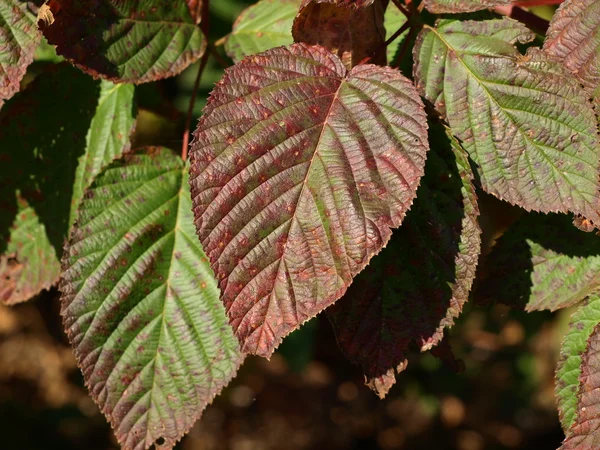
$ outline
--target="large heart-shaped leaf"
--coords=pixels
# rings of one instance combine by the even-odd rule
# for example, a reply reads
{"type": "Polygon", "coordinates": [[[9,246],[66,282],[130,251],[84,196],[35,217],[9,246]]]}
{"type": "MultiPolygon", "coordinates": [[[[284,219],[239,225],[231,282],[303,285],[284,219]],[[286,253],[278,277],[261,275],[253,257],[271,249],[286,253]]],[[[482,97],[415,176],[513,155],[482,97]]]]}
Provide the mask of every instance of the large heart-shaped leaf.
{"type": "Polygon", "coordinates": [[[575,422],[567,433],[567,437],[559,450],[588,450],[600,448],[600,324],[597,324],[587,340],[587,347],[582,355],[581,370],[577,395],[577,409],[575,422]]]}
{"type": "Polygon", "coordinates": [[[262,0],[243,11],[234,24],[232,31],[225,43],[225,49],[228,55],[236,62],[241,61],[245,56],[261,52],[274,47],[293,44],[291,28],[300,6],[302,0],[262,0]]]}
{"type": "Polygon", "coordinates": [[[599,224],[598,204],[600,155],[596,119],[591,104],[577,82],[556,63],[550,62],[543,52],[533,48],[523,57],[512,44],[517,41],[525,42],[534,36],[519,23],[506,18],[501,20],[471,21],[441,20],[434,29],[426,26],[419,36],[415,49],[415,77],[420,91],[448,121],[452,129],[476,164],[483,188],[498,197],[529,210],[564,212],[573,211],[599,224]]]}
{"type": "Polygon", "coordinates": [[[544,50],[549,54],[560,61],[600,99],[600,0],[566,0],[559,8],[553,17],[544,42],[544,50]]]}
{"type": "Polygon", "coordinates": [[[91,183],[93,179],[103,167],[119,157],[130,148],[130,136],[133,132],[137,112],[134,100],[134,85],[120,84],[116,85],[108,81],[101,81],[100,86],[100,94],[94,117],[90,125],[86,140],[86,152],[79,159],[73,187],[73,195],[70,219],[70,226],[74,221],[78,206],[83,196],[83,192],[91,183]]]}
{"type": "Polygon", "coordinates": [[[571,218],[565,215],[555,215],[528,214],[511,226],[497,242],[487,260],[487,274],[478,291],[480,297],[494,300],[529,311],[550,309],[555,310],[576,304],[600,286],[600,240],[597,236],[580,231],[571,226],[571,218]]]}
{"type": "Polygon", "coordinates": [[[198,233],[219,280],[223,301],[243,351],[269,356],[284,336],[342,296],[352,279],[387,242],[393,228],[400,224],[414,197],[422,174],[428,145],[424,107],[412,84],[395,69],[362,64],[348,71],[337,56],[322,47],[296,44],[290,47],[274,49],[248,58],[228,69],[212,94],[196,131],[191,153],[191,187],[198,233]]]}
{"type": "Polygon", "coordinates": [[[41,34],[37,29],[34,16],[27,11],[27,3],[23,0],[1,0],[0,5],[0,108],[4,101],[20,90],[20,82],[33,58],[35,50],[41,38],[41,34]]]}
{"type": "Polygon", "coordinates": [[[116,436],[124,449],[145,449],[156,443],[158,448],[171,448],[192,425],[204,408],[234,375],[241,361],[238,346],[219,300],[217,285],[201,247],[195,235],[188,184],[188,168],[168,149],[150,148],[117,160],[99,175],[85,194],[73,232],[63,258],[62,311],[65,327],[90,392],[115,429],[116,436]]]}
{"type": "Polygon", "coordinates": [[[386,247],[353,282],[344,297],[327,310],[340,346],[349,359],[364,368],[367,383],[380,397],[384,397],[395,382],[395,373],[405,369],[407,363],[405,353],[413,342],[423,351],[430,349],[443,338],[444,328],[451,326],[467,300],[474,277],[480,250],[480,230],[477,222],[478,210],[474,188],[471,183],[472,173],[465,151],[452,138],[452,151],[441,127],[433,127],[430,132],[431,146],[426,166],[426,172],[412,208],[401,227],[393,233],[392,239],[386,247]]]}
{"type": "Polygon", "coordinates": [[[592,294],[579,308],[571,318],[568,331],[565,336],[561,349],[560,359],[557,366],[555,391],[557,399],[559,414],[563,429],[567,433],[575,419],[577,403],[577,393],[579,385],[579,377],[581,373],[582,355],[586,349],[588,339],[594,329],[600,322],[600,297],[596,294],[592,294]]]}
{"type": "Polygon", "coordinates": [[[202,56],[206,45],[203,35],[197,24],[200,20],[199,11],[201,2],[181,0],[162,1],[152,0],[50,0],[48,5],[55,21],[42,27],[44,34],[50,43],[57,46],[57,53],[64,56],[83,70],[95,76],[122,82],[143,83],[176,75],[202,56]]]}
{"type": "Polygon", "coordinates": [[[23,92],[9,100],[0,113],[0,232],[0,277],[4,284],[1,301],[11,304],[26,300],[41,290],[49,287],[57,280],[60,269],[59,260],[68,231],[68,224],[77,160],[86,150],[86,135],[90,126],[98,98],[99,83],[65,63],[40,74],[23,92]]]}

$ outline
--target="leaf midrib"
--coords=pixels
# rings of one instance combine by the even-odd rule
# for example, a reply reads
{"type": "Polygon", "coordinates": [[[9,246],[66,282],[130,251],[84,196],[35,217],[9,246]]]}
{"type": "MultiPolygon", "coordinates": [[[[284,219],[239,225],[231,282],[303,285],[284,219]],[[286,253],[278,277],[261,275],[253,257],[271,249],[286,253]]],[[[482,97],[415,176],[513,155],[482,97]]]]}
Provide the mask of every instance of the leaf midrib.
{"type": "MultiPolygon", "coordinates": [[[[277,269],[277,274],[275,278],[275,284],[281,275],[282,262],[284,261],[290,240],[289,233],[294,225],[297,221],[296,216],[298,206],[305,193],[307,182],[311,172],[312,167],[317,156],[318,150],[334,106],[339,97],[339,94],[344,83],[347,79],[347,73],[344,77],[340,77],[340,81],[338,86],[334,93],[326,115],[323,121],[321,130],[315,144],[315,151],[311,157],[305,176],[303,180],[303,185],[295,203],[294,208],[290,215],[290,223],[286,240],[279,259],[277,269]]],[[[273,297],[275,294],[275,290],[272,290],[269,297],[266,315],[268,318],[273,302],[273,297]]],[[[265,325],[260,325],[260,333],[258,339],[258,343],[263,342],[263,337],[265,329],[265,325]]],[[[251,306],[241,319],[243,320],[252,309],[251,306]]],[[[269,347],[269,353],[273,353],[273,349],[269,347]]],[[[244,348],[248,345],[244,342],[244,348]]]]}
{"type": "MultiPolygon", "coordinates": [[[[566,183],[574,189],[574,190],[593,212],[594,207],[580,191],[577,187],[571,183],[564,173],[556,169],[552,162],[542,147],[530,139],[522,130],[514,120],[511,114],[507,112],[505,108],[501,105],[498,102],[491,94],[484,82],[475,74],[459,55],[459,52],[452,47],[435,28],[426,25],[425,27],[434,33],[455,56],[468,73],[471,76],[475,79],[485,92],[490,100],[497,106],[514,125],[526,142],[527,142],[533,147],[537,148],[546,161],[552,169],[553,173],[558,173],[563,178],[566,183]]],[[[509,58],[505,56],[498,56],[501,58],[509,58]]],[[[537,186],[538,182],[534,181],[538,190],[537,186]]],[[[563,203],[562,198],[559,200],[563,203]]],[[[498,153],[495,149],[496,155],[498,153]]]]}

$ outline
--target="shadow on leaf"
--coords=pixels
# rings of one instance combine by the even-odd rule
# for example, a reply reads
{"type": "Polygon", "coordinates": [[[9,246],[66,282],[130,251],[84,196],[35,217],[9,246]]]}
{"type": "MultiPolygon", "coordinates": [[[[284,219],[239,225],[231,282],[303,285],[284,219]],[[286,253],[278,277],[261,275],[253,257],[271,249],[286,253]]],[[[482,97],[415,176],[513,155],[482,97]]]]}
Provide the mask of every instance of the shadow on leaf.
{"type": "Polygon", "coordinates": [[[497,301],[513,307],[530,311],[547,309],[554,310],[573,305],[580,301],[599,285],[600,257],[600,238],[594,234],[582,232],[573,226],[571,217],[567,215],[531,213],[523,217],[513,224],[496,243],[491,252],[484,267],[484,280],[476,292],[479,301],[497,301]]]}
{"type": "Polygon", "coordinates": [[[54,23],[47,25],[40,21],[40,26],[49,43],[57,46],[57,53],[65,56],[76,64],[81,65],[84,70],[96,77],[100,75],[113,79],[119,76],[118,66],[106,58],[104,52],[106,43],[103,34],[113,26],[118,20],[118,14],[114,7],[108,2],[75,1],[71,0],[63,1],[51,0],[48,4],[54,16],[54,23]]]}
{"type": "MultiPolygon", "coordinates": [[[[50,280],[39,279],[38,272],[50,265],[57,266],[67,234],[73,184],[79,156],[84,153],[86,146],[86,136],[98,101],[99,83],[65,63],[55,66],[50,66],[45,73],[37,78],[22,92],[7,103],[0,113],[0,208],[0,269],[7,258],[14,270],[15,262],[21,266],[17,283],[34,284],[39,283],[39,288],[48,287],[50,280]]],[[[36,293],[39,289],[33,286],[23,292],[36,293]]]]}
{"type": "Polygon", "coordinates": [[[414,204],[401,227],[394,232],[387,246],[354,281],[343,298],[327,310],[341,348],[350,360],[363,366],[368,385],[382,398],[395,382],[395,373],[404,369],[407,364],[405,353],[413,343],[423,351],[433,348],[443,338],[444,328],[452,325],[468,297],[480,248],[480,233],[476,218],[478,213],[474,191],[471,182],[472,176],[465,154],[455,141],[451,151],[442,127],[432,127],[430,133],[431,149],[429,153],[424,176],[414,204]]]}

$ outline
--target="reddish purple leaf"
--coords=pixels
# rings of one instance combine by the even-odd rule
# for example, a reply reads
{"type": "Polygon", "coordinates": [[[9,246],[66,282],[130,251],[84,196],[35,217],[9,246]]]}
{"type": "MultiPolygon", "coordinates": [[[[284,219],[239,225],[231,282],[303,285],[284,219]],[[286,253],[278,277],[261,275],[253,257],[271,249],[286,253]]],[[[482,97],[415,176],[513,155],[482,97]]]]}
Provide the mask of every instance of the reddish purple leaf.
{"type": "Polygon", "coordinates": [[[228,69],[212,93],[195,135],[191,153],[191,186],[197,230],[220,284],[222,298],[232,325],[244,352],[269,356],[282,338],[342,296],[352,279],[387,242],[393,228],[399,226],[415,195],[423,169],[428,145],[424,107],[412,84],[395,69],[363,64],[348,71],[337,56],[322,47],[296,44],[255,55],[228,69]]]}
{"type": "Polygon", "coordinates": [[[567,0],[559,7],[551,21],[544,45],[544,50],[549,54],[563,63],[591,92],[595,91],[595,95],[600,99],[600,0],[567,0]]]}
{"type": "MultiPolygon", "coordinates": [[[[395,374],[405,369],[407,364],[405,353],[411,343],[415,343],[422,351],[429,350],[443,338],[445,328],[451,326],[467,300],[475,274],[480,247],[480,230],[477,222],[478,210],[475,191],[471,183],[472,172],[463,149],[454,140],[452,152],[448,147],[448,142],[442,143],[444,131],[440,127],[431,129],[430,137],[432,145],[426,165],[426,174],[419,188],[415,203],[400,229],[395,231],[389,244],[354,281],[343,298],[327,310],[340,346],[349,359],[364,368],[367,385],[383,398],[395,382],[395,374]]],[[[447,350],[445,359],[452,361],[447,350]]]]}
{"type": "Polygon", "coordinates": [[[367,0],[354,2],[335,0],[308,0],[303,3],[293,24],[292,33],[295,41],[309,44],[322,45],[338,55],[349,69],[367,58],[371,58],[370,62],[382,65],[386,64],[384,14],[387,1],[379,0],[367,0]]]}
{"type": "Polygon", "coordinates": [[[600,324],[595,327],[593,332],[588,339],[586,351],[582,355],[581,373],[579,377],[579,386],[577,412],[575,421],[568,433],[566,438],[560,450],[588,450],[600,448],[600,324]]]}
{"type": "Polygon", "coordinates": [[[41,38],[41,34],[37,29],[34,17],[27,10],[27,2],[20,0],[1,0],[0,5],[0,108],[4,101],[20,90],[20,83],[29,65],[33,60],[35,50],[41,38]]]}

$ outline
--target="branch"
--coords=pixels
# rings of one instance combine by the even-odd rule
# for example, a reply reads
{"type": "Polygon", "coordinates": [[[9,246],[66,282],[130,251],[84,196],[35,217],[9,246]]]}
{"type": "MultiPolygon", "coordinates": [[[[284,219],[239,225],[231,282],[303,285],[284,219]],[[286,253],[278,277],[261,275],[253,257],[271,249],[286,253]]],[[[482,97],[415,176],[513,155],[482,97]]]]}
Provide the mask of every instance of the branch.
{"type": "Polygon", "coordinates": [[[410,13],[399,0],[392,0],[392,1],[399,10],[408,18],[410,18],[410,13]]]}
{"type": "Polygon", "coordinates": [[[545,35],[548,29],[549,25],[548,21],[530,12],[525,10],[518,6],[510,5],[506,6],[496,6],[495,11],[500,14],[505,15],[518,21],[524,24],[529,28],[539,34],[545,35]]]}
{"type": "Polygon", "coordinates": [[[207,49],[204,53],[201,59],[197,75],[195,81],[192,94],[187,113],[186,118],[183,140],[181,156],[184,161],[188,160],[187,159],[187,155],[189,143],[190,130],[193,110],[202,74],[207,64],[210,53],[207,49]]]}
{"type": "Polygon", "coordinates": [[[205,1],[201,3],[201,18],[199,26],[207,43],[207,46],[203,55],[202,56],[193,89],[192,94],[186,117],[185,127],[183,137],[181,156],[184,161],[186,161],[188,152],[190,131],[193,110],[201,77],[209,58],[211,52],[209,51],[210,45],[208,44],[210,27],[209,18],[209,1],[205,1]]]}

